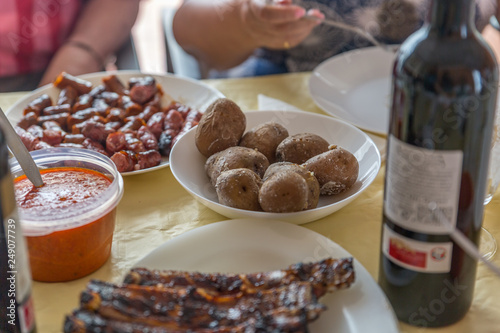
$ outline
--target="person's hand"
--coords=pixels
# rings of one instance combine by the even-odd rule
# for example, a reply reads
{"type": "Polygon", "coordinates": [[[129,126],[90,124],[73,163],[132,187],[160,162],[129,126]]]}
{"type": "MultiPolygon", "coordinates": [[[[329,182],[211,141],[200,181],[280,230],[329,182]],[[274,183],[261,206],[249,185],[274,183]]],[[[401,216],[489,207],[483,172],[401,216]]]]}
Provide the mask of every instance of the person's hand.
{"type": "Polygon", "coordinates": [[[43,77],[39,84],[41,86],[53,82],[56,77],[63,71],[75,76],[87,73],[97,72],[103,70],[102,66],[103,64],[96,61],[96,58],[92,56],[89,52],[77,47],[70,45],[63,45],[54,56],[45,72],[43,77]]]}
{"type": "Polygon", "coordinates": [[[291,0],[250,0],[244,2],[241,8],[242,21],[247,32],[257,47],[265,47],[273,49],[285,49],[293,47],[301,43],[311,32],[314,27],[320,23],[324,16],[320,11],[314,9],[307,12],[304,8],[293,4],[291,0]]]}

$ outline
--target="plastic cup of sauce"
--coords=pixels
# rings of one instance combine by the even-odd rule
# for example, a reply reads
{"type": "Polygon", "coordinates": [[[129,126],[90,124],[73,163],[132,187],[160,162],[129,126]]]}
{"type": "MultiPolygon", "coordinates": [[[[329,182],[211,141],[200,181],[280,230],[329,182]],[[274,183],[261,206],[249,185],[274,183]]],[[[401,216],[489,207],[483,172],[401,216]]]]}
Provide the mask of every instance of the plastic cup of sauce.
{"type": "Polygon", "coordinates": [[[116,208],[122,197],[124,189],[122,177],[111,160],[106,156],[89,150],[73,148],[52,148],[31,152],[32,156],[41,171],[44,185],[36,189],[27,178],[16,160],[12,159],[10,164],[13,176],[17,205],[24,234],[27,242],[33,279],[37,281],[50,282],[70,281],[88,275],[102,266],[110,256],[116,217],[116,208]]]}

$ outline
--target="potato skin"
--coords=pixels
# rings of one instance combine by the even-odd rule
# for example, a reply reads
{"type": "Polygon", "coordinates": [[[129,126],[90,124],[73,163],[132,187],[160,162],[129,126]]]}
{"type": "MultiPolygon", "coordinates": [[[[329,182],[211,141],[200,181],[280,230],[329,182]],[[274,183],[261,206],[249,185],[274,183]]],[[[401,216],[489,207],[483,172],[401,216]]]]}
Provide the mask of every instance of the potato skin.
{"type": "Polygon", "coordinates": [[[356,182],[359,171],[359,164],[356,158],[353,154],[346,150],[337,146],[333,146],[330,150],[319,155],[313,157],[304,163],[303,166],[314,174],[318,180],[320,187],[320,193],[323,195],[332,195],[341,193],[347,190],[356,182]]]}
{"type": "Polygon", "coordinates": [[[267,158],[261,153],[256,150],[247,147],[233,146],[235,147],[230,147],[209,157],[205,164],[205,170],[213,186],[215,186],[217,179],[222,172],[233,169],[242,168],[247,168],[257,173],[261,177],[263,176],[269,165],[267,158]]]}
{"type": "Polygon", "coordinates": [[[320,192],[320,188],[319,183],[317,179],[314,174],[301,165],[289,162],[277,162],[270,165],[267,169],[262,179],[265,181],[270,177],[275,174],[284,171],[291,171],[295,172],[303,177],[306,181],[309,190],[308,201],[307,209],[312,209],[317,207],[319,200],[320,192]]]}
{"type": "Polygon", "coordinates": [[[222,172],[217,179],[217,181],[215,186],[218,197],[220,203],[224,205],[240,209],[258,211],[262,211],[259,202],[259,191],[262,184],[262,180],[256,173],[249,169],[243,168],[238,168],[222,172]]]}
{"type": "Polygon", "coordinates": [[[245,147],[257,149],[267,157],[270,163],[274,163],[275,159],[276,149],[281,142],[287,137],[289,136],[287,129],[281,124],[274,122],[266,122],[254,127],[245,133],[241,139],[239,145],[245,147]]]}
{"type": "Polygon", "coordinates": [[[299,133],[285,138],[278,146],[276,150],[276,161],[283,161],[301,164],[305,162],[309,159],[324,152],[328,151],[329,143],[323,138],[318,135],[311,133],[299,133]]]}
{"type": "Polygon", "coordinates": [[[290,170],[286,170],[274,174],[263,182],[259,192],[259,202],[262,209],[267,212],[282,213],[301,211],[307,209],[309,191],[306,180],[302,176],[295,172],[290,170]]]}
{"type": "Polygon", "coordinates": [[[229,147],[237,146],[246,128],[246,118],[244,114],[237,104],[226,98],[220,98],[213,102],[207,109],[202,116],[196,130],[195,137],[195,143],[200,153],[207,157],[212,155],[229,147]]]}

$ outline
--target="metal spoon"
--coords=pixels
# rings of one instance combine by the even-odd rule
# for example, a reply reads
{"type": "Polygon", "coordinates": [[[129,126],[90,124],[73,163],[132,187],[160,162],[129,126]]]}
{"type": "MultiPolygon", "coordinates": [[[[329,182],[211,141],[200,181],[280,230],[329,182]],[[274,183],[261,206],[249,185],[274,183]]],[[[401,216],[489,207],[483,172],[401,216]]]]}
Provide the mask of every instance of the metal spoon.
{"type": "Polygon", "coordinates": [[[39,169],[29,152],[23,143],[1,108],[0,106],[0,124],[5,134],[7,141],[8,146],[18,161],[21,167],[28,179],[32,182],[35,187],[39,187],[43,186],[43,181],[39,169]]]}

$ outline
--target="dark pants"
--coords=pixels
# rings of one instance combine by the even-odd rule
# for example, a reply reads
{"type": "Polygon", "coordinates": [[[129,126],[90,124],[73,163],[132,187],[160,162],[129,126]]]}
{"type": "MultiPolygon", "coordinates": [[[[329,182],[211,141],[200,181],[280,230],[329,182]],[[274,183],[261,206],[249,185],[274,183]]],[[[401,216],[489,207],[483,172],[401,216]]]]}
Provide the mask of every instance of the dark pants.
{"type": "Polygon", "coordinates": [[[7,77],[0,77],[0,92],[30,91],[31,91],[37,88],[40,81],[43,75],[43,71],[39,73],[32,73],[13,76],[7,77]]]}

